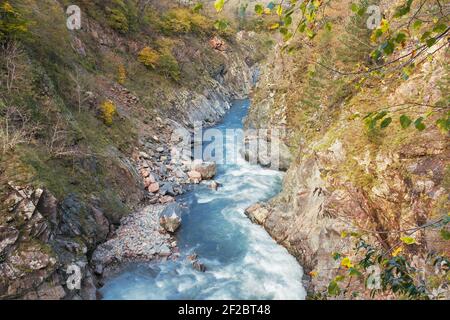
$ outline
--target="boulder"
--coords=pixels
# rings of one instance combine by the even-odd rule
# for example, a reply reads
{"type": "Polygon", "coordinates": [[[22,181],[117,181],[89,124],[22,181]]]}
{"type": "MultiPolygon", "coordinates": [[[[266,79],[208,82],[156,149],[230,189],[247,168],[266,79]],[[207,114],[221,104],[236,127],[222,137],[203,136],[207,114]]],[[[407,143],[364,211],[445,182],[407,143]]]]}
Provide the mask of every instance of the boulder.
{"type": "Polygon", "coordinates": [[[160,187],[159,192],[160,194],[164,196],[167,195],[172,196],[176,196],[176,192],[174,191],[173,184],[170,182],[166,182],[160,187]]]}
{"type": "Polygon", "coordinates": [[[160,189],[159,183],[156,182],[149,185],[151,186],[148,187],[148,191],[152,193],[157,193],[160,189]]]}
{"type": "Polygon", "coordinates": [[[264,207],[260,204],[255,204],[245,210],[245,213],[249,218],[252,222],[260,225],[264,225],[265,221],[266,221],[269,214],[269,211],[264,207]]]}
{"type": "Polygon", "coordinates": [[[218,182],[214,181],[213,181],[207,186],[211,189],[217,191],[220,186],[220,184],[218,182]]]}
{"type": "Polygon", "coordinates": [[[196,171],[191,171],[187,173],[189,178],[192,182],[197,184],[201,182],[202,178],[202,176],[200,172],[196,171]]]}
{"type": "Polygon", "coordinates": [[[150,173],[151,172],[147,169],[144,168],[140,170],[140,173],[143,178],[145,178],[149,177],[150,173]]]}
{"type": "Polygon", "coordinates": [[[192,164],[191,169],[193,171],[199,172],[201,174],[201,178],[204,180],[208,180],[213,178],[216,174],[216,164],[213,162],[204,162],[200,160],[194,160],[192,164]]]}
{"type": "Polygon", "coordinates": [[[194,254],[188,256],[187,259],[191,264],[194,269],[200,272],[205,272],[206,270],[206,266],[202,263],[199,260],[199,259],[198,255],[194,253],[194,254]]]}
{"type": "Polygon", "coordinates": [[[170,203],[175,201],[174,197],[166,195],[167,196],[164,196],[160,198],[159,197],[159,201],[161,204],[165,204],[170,203]]]}
{"type": "Polygon", "coordinates": [[[174,233],[180,227],[181,223],[182,220],[181,215],[182,210],[179,204],[175,203],[170,203],[160,214],[159,221],[162,228],[166,231],[170,233],[174,233]]]}

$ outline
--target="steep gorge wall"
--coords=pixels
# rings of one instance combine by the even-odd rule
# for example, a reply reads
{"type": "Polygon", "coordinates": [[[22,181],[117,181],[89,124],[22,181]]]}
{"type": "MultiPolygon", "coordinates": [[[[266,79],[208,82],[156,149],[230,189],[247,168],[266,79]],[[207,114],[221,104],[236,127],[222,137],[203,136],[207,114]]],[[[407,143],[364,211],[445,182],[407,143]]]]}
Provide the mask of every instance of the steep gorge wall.
{"type": "MultiPolygon", "coordinates": [[[[440,252],[448,256],[450,246],[439,235],[439,229],[420,229],[412,234],[417,244],[406,246],[399,239],[413,229],[434,221],[448,214],[449,178],[449,157],[450,153],[448,135],[440,131],[434,124],[442,111],[429,117],[426,131],[419,132],[413,129],[403,130],[398,123],[376,133],[367,131],[362,118],[370,112],[410,102],[417,103],[411,111],[416,116],[431,111],[427,106],[448,103],[448,52],[442,51],[416,68],[408,80],[397,79],[397,75],[388,79],[368,79],[356,88],[355,81],[321,68],[313,61],[319,61],[338,69],[345,65],[343,58],[359,62],[358,49],[343,50],[349,26],[348,2],[330,9],[333,27],[331,32],[323,31],[313,40],[290,55],[281,51],[282,43],[270,56],[261,76],[247,122],[247,127],[274,128],[283,129],[286,134],[284,141],[295,156],[284,180],[282,193],[251,214],[281,244],[295,256],[310,275],[305,280],[311,294],[326,292],[329,284],[342,270],[339,260],[333,258],[334,252],[353,260],[355,243],[348,235],[353,232],[366,235],[370,244],[384,249],[389,254],[401,247],[418,268],[425,270],[424,263],[428,252],[440,252]]],[[[358,291],[362,297],[369,297],[363,283],[348,291],[358,291]]],[[[394,108],[394,119],[398,119],[402,111],[394,108]]],[[[358,39],[367,43],[370,32],[366,34],[358,39]]],[[[390,7],[387,2],[381,4],[386,12],[390,7]]]]}

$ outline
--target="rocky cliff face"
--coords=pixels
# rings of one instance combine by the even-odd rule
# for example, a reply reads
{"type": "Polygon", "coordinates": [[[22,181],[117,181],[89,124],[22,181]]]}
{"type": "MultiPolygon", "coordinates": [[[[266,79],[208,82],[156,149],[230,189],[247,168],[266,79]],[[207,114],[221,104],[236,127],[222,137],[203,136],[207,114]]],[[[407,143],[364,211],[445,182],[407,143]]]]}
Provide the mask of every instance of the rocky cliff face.
{"type": "MultiPolygon", "coordinates": [[[[247,122],[247,127],[282,128],[286,134],[284,141],[295,156],[283,182],[283,191],[271,201],[248,210],[248,215],[263,227],[295,256],[310,275],[305,279],[311,294],[324,292],[342,268],[333,256],[337,252],[353,259],[355,242],[348,235],[353,232],[366,235],[370,243],[391,253],[398,248],[422,266],[428,252],[449,253],[449,246],[439,235],[439,229],[419,229],[424,225],[432,223],[448,212],[449,137],[433,125],[439,113],[430,116],[428,129],[422,132],[401,129],[399,124],[377,132],[368,132],[362,118],[371,111],[414,102],[413,113],[419,115],[430,111],[429,107],[448,97],[447,52],[439,52],[433,59],[421,64],[408,80],[370,79],[356,89],[352,80],[322,69],[311,61],[324,61],[335,68],[343,65],[339,55],[345,35],[344,26],[349,26],[345,11],[334,8],[330,14],[342,27],[333,24],[333,37],[324,32],[308,44],[308,49],[300,49],[291,55],[275,50],[262,73],[247,122]],[[417,242],[413,245],[403,245],[399,238],[420,227],[412,236],[417,242]]],[[[364,297],[365,285],[361,284],[355,289],[364,297]]],[[[394,115],[401,115],[400,108],[394,108],[394,115]]],[[[358,58],[347,52],[346,59],[358,58]]]]}

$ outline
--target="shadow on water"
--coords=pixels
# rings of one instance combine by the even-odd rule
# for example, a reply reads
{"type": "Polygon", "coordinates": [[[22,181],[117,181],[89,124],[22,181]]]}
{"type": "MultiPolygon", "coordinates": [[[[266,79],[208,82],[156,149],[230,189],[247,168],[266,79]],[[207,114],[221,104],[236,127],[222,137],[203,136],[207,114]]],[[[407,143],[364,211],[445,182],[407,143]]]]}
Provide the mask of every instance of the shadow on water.
{"type": "MultiPolygon", "coordinates": [[[[305,293],[301,283],[303,271],[294,258],[271,238],[264,229],[251,223],[244,213],[245,208],[259,201],[265,201],[276,195],[281,190],[282,173],[246,163],[239,155],[239,162],[232,164],[219,165],[215,180],[222,185],[216,192],[203,185],[194,186],[192,190],[177,200],[186,203],[188,209],[183,215],[182,226],[177,235],[181,254],[180,260],[157,263],[139,264],[129,268],[105,284],[101,291],[105,299],[286,299],[304,299],[305,293]],[[208,269],[204,273],[194,270],[190,263],[186,261],[186,256],[196,252],[208,269]]],[[[232,108],[221,123],[214,128],[224,131],[231,128],[242,128],[242,120],[248,112],[249,100],[235,101],[232,108]]]]}

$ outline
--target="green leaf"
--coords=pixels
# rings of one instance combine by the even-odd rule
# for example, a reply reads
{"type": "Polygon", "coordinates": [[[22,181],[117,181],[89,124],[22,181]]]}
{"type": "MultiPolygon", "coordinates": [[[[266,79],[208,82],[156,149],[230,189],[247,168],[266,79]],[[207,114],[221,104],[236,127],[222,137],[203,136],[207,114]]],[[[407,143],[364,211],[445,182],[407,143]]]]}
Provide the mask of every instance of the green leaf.
{"type": "Polygon", "coordinates": [[[193,11],[197,13],[201,10],[203,9],[203,4],[199,2],[200,3],[198,3],[194,6],[193,11]]]}
{"type": "Polygon", "coordinates": [[[409,127],[411,125],[412,121],[407,115],[401,115],[400,118],[400,123],[402,128],[405,129],[409,127]]]}
{"type": "Polygon", "coordinates": [[[224,4],[224,0],[216,0],[214,4],[214,6],[217,12],[221,12],[223,8],[224,4]]]}
{"type": "Polygon", "coordinates": [[[214,26],[216,30],[220,30],[222,31],[227,29],[229,25],[227,21],[222,19],[220,20],[215,21],[214,26]]]}
{"type": "Polygon", "coordinates": [[[436,42],[437,41],[436,38],[431,38],[426,40],[426,44],[429,48],[433,46],[436,42]]]}
{"type": "Polygon", "coordinates": [[[380,127],[382,129],[383,129],[389,126],[392,121],[392,119],[393,118],[390,117],[386,118],[381,122],[380,127]]]}
{"type": "Polygon", "coordinates": [[[407,2],[403,5],[397,8],[395,14],[394,13],[394,18],[398,18],[403,16],[410,12],[412,2],[414,1],[412,0],[407,0],[407,2]]]}
{"type": "Polygon", "coordinates": [[[381,55],[382,57],[382,52],[378,49],[374,50],[371,54],[371,56],[373,60],[377,60],[380,59],[381,55]]]}
{"type": "Polygon", "coordinates": [[[329,22],[328,21],[325,25],[325,27],[327,31],[331,31],[332,29],[332,24],[329,22]]]}
{"type": "Polygon", "coordinates": [[[399,43],[403,43],[406,39],[406,35],[405,34],[400,32],[400,33],[397,34],[395,38],[395,42],[399,43]]]}
{"type": "Polygon", "coordinates": [[[285,26],[290,26],[292,23],[292,18],[289,14],[289,16],[285,16],[283,20],[285,26]]]}
{"type": "Polygon", "coordinates": [[[335,277],[334,281],[339,282],[343,281],[344,279],[345,281],[345,276],[343,275],[339,275],[335,277]]]}
{"type": "Polygon", "coordinates": [[[444,229],[441,229],[440,234],[443,239],[448,241],[449,239],[450,241],[450,232],[444,229]]]}
{"type": "Polygon", "coordinates": [[[332,296],[334,296],[339,295],[341,290],[336,281],[332,281],[329,283],[328,290],[328,294],[332,296]]]}
{"type": "Polygon", "coordinates": [[[262,15],[264,11],[264,7],[260,4],[256,4],[255,7],[255,13],[259,14],[257,15],[262,15]]]}
{"type": "Polygon", "coordinates": [[[341,255],[340,253],[336,252],[334,254],[333,252],[333,256],[332,254],[334,260],[336,261],[340,259],[341,255]]]}
{"type": "Polygon", "coordinates": [[[380,120],[385,117],[388,113],[386,110],[384,110],[378,113],[377,114],[374,119],[376,121],[380,120]]]}
{"type": "Polygon", "coordinates": [[[352,268],[349,269],[349,275],[352,276],[362,276],[361,272],[360,272],[356,269],[352,267],[352,268]]]}
{"type": "Polygon", "coordinates": [[[439,34],[445,32],[448,26],[447,25],[443,23],[439,23],[434,26],[432,31],[439,34]]]}
{"type": "Polygon", "coordinates": [[[306,35],[311,39],[313,39],[315,36],[316,35],[314,31],[307,27],[306,30],[306,35]]]}
{"type": "Polygon", "coordinates": [[[382,46],[382,48],[385,54],[390,55],[394,52],[395,46],[393,42],[391,41],[386,41],[382,46]]]}
{"type": "Polygon", "coordinates": [[[442,118],[437,120],[436,123],[437,127],[443,131],[445,133],[449,131],[450,127],[450,117],[446,117],[448,118],[442,118]]]}
{"type": "Polygon", "coordinates": [[[419,117],[421,118],[416,119],[414,123],[416,129],[420,131],[423,131],[426,127],[424,123],[421,121],[423,121],[423,117],[419,117]]]}
{"type": "Polygon", "coordinates": [[[350,7],[351,11],[360,16],[364,15],[365,11],[365,8],[361,6],[361,7],[354,3],[352,3],[350,7]]]}
{"type": "Polygon", "coordinates": [[[353,3],[351,5],[351,11],[355,13],[357,13],[359,10],[359,6],[357,4],[353,3]]]}
{"type": "Polygon", "coordinates": [[[305,31],[306,27],[306,23],[304,22],[298,27],[298,31],[302,33],[305,31]]]}
{"type": "Polygon", "coordinates": [[[429,31],[427,31],[423,33],[420,39],[421,42],[426,42],[427,39],[431,36],[431,32],[429,31]]]}
{"type": "Polygon", "coordinates": [[[412,28],[415,30],[419,29],[422,25],[422,21],[420,20],[416,20],[413,24],[412,28]]]}

